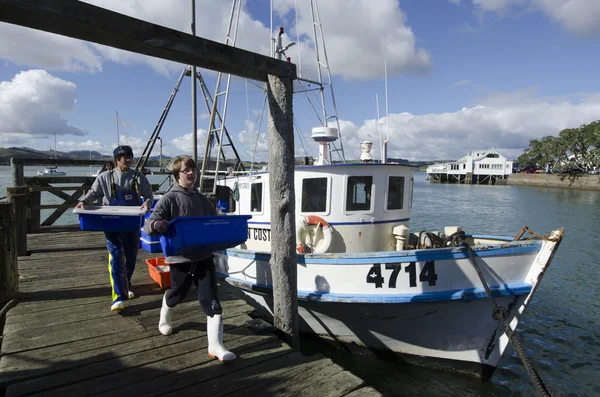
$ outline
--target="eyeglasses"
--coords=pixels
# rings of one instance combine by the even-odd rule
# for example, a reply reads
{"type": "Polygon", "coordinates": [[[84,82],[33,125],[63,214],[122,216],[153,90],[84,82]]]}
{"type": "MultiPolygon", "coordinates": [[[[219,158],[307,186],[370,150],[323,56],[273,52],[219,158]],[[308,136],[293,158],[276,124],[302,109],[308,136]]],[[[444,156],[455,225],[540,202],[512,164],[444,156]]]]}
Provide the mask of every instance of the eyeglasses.
{"type": "Polygon", "coordinates": [[[195,168],[190,168],[188,169],[184,169],[180,170],[181,173],[188,174],[192,174],[197,172],[197,169],[195,168]]]}

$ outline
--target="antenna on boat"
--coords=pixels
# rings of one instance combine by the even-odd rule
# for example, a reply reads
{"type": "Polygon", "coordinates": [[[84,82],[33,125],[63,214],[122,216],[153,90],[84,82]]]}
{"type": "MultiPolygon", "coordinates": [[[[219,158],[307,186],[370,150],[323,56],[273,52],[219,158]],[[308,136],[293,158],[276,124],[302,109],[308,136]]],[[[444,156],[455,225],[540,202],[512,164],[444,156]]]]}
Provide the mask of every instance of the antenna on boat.
{"type": "Polygon", "coordinates": [[[116,111],[116,122],[117,140],[117,146],[121,145],[120,144],[120,137],[119,124],[119,120],[118,111],[116,111]]]}
{"type": "Polygon", "coordinates": [[[389,141],[389,117],[388,98],[388,94],[387,71],[387,59],[385,59],[384,62],[385,89],[386,112],[387,135],[386,140],[384,141],[382,153],[382,163],[386,163],[387,161],[387,145],[389,141]]]}
{"type": "Polygon", "coordinates": [[[376,98],[377,116],[377,126],[379,138],[379,146],[381,158],[381,162],[385,164],[385,160],[383,152],[383,147],[381,131],[380,124],[380,114],[379,109],[378,94],[376,94],[376,98]]]}

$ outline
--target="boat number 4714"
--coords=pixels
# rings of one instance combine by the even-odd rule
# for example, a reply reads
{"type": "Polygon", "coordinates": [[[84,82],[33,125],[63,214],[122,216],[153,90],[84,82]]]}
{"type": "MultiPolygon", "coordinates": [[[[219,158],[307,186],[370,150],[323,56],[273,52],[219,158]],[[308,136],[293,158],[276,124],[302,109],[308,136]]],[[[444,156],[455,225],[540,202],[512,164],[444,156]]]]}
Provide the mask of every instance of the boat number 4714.
{"type": "MultiPolygon", "coordinates": [[[[426,261],[418,276],[420,282],[427,282],[429,286],[435,286],[438,277],[435,271],[435,261],[431,260],[432,261],[426,261]]],[[[383,274],[382,276],[381,264],[374,264],[370,269],[366,277],[366,282],[375,284],[375,288],[382,288],[385,281],[383,274]]],[[[390,288],[396,288],[396,282],[402,268],[403,263],[389,263],[384,265],[386,270],[392,270],[392,271],[389,277],[388,286],[390,288]]],[[[406,266],[404,268],[404,272],[408,273],[409,283],[410,287],[417,287],[417,273],[416,262],[411,262],[406,266]]]]}

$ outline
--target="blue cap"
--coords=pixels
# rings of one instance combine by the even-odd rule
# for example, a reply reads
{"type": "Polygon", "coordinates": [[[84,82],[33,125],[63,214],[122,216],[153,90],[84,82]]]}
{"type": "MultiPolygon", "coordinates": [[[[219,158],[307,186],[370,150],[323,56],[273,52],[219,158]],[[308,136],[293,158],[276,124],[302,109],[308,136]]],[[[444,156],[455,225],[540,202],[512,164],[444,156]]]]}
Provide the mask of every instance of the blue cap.
{"type": "Polygon", "coordinates": [[[133,157],[133,152],[131,146],[128,146],[123,145],[116,147],[113,152],[114,159],[116,160],[119,156],[124,155],[129,155],[133,157]]]}

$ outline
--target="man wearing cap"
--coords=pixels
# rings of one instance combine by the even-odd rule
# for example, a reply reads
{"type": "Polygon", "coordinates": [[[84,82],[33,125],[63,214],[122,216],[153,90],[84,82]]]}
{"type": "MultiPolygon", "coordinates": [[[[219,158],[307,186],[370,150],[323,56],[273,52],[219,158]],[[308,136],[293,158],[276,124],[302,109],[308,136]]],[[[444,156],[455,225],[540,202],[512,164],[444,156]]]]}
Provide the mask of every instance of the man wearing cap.
{"type": "MultiPolygon", "coordinates": [[[[101,174],[97,177],[88,193],[81,198],[76,208],[81,208],[102,198],[102,205],[121,206],[140,206],[149,211],[153,200],[153,196],[150,184],[144,175],[136,172],[131,167],[133,163],[133,152],[131,146],[118,146],[113,152],[115,163],[115,168],[101,174]]],[[[140,239],[140,231],[134,232],[105,232],[106,243],[109,253],[109,261],[108,265],[110,280],[112,288],[112,300],[111,311],[120,311],[127,306],[127,300],[133,298],[134,294],[130,290],[131,280],[135,267],[140,239]]]]}

